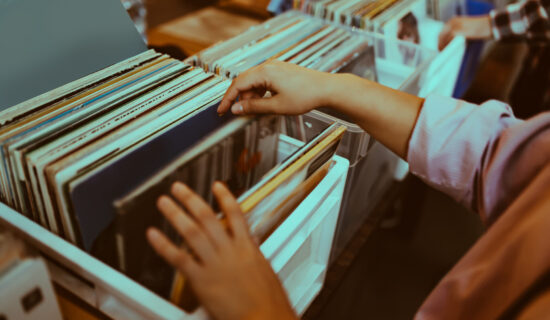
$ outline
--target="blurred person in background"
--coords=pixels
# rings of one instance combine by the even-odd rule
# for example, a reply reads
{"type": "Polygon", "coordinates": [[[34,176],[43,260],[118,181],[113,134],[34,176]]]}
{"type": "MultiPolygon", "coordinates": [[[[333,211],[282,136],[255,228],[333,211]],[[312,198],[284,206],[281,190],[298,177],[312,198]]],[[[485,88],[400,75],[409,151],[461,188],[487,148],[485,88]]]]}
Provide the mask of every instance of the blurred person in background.
{"type": "Polygon", "coordinates": [[[527,0],[511,4],[500,10],[493,10],[487,15],[473,17],[461,16],[453,18],[447,22],[439,37],[439,49],[443,49],[455,36],[460,35],[470,40],[479,40],[494,39],[500,41],[526,41],[528,45],[528,51],[521,70],[510,93],[510,103],[517,117],[525,119],[542,111],[550,110],[550,0],[527,0]]]}

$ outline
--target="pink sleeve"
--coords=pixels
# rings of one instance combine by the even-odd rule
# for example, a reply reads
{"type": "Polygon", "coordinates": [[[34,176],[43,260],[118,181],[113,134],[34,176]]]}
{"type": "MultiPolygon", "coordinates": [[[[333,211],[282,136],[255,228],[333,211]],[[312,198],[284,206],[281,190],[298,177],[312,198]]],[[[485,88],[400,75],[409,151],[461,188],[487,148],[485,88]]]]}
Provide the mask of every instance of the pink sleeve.
{"type": "Polygon", "coordinates": [[[437,285],[418,311],[415,319],[496,319],[514,312],[517,303],[522,303],[524,295],[550,271],[550,140],[550,112],[542,113],[525,121],[514,118],[509,107],[499,102],[489,101],[479,106],[448,98],[431,95],[425,102],[410,140],[408,158],[412,172],[431,185],[478,212],[486,223],[491,226],[469,251],[437,285]]]}
{"type": "Polygon", "coordinates": [[[509,106],[503,103],[495,101],[489,101],[479,106],[462,101],[433,94],[426,99],[409,143],[408,160],[412,173],[418,176],[431,186],[446,193],[466,207],[479,212],[484,220],[490,218],[482,215],[488,212],[478,206],[483,173],[495,145],[503,131],[512,126],[523,122],[514,117],[509,106]]]}

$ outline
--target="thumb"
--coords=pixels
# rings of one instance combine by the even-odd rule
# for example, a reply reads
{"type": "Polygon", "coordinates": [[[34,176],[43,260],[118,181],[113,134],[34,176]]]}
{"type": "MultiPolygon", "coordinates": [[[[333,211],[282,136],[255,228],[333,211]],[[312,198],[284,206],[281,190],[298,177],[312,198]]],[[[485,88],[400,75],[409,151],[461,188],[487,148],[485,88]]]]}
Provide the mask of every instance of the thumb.
{"type": "Polygon", "coordinates": [[[255,98],[242,100],[237,102],[232,106],[231,110],[233,114],[241,115],[246,114],[254,114],[277,113],[277,99],[273,97],[269,98],[255,98]]]}

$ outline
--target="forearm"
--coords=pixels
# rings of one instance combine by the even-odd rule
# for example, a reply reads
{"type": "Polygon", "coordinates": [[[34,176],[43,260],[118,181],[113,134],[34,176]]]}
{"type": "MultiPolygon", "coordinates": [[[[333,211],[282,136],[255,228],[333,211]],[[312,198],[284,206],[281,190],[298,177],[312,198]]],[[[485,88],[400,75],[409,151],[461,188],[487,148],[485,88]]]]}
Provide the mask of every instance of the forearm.
{"type": "Polygon", "coordinates": [[[330,75],[329,89],[325,91],[323,104],[349,116],[374,138],[404,159],[406,159],[408,148],[408,143],[414,127],[423,102],[421,98],[383,86],[379,84],[348,74],[330,75]]]}
{"type": "Polygon", "coordinates": [[[451,42],[454,37],[458,36],[462,36],[470,40],[482,40],[491,39],[493,35],[491,20],[488,14],[483,16],[471,17],[461,16],[452,18],[447,22],[439,36],[439,49],[442,50],[451,42]]]}
{"type": "Polygon", "coordinates": [[[350,74],[331,74],[317,71],[278,61],[269,61],[242,74],[233,81],[218,109],[221,115],[230,109],[235,114],[250,114],[271,113],[291,115],[299,115],[320,107],[330,107],[341,113],[346,114],[373,137],[393,151],[402,158],[406,159],[409,140],[422,104],[424,100],[411,95],[394,90],[350,74]],[[268,91],[272,94],[267,97],[262,97],[268,91]]]}

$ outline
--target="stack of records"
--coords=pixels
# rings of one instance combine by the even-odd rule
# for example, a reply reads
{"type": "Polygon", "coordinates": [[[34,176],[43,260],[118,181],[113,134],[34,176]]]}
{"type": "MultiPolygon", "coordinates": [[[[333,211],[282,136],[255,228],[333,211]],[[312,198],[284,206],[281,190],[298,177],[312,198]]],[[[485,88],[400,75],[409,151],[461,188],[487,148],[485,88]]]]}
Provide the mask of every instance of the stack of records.
{"type": "Polygon", "coordinates": [[[409,43],[437,51],[438,46],[437,42],[438,36],[443,27],[444,23],[428,18],[426,0],[342,0],[333,1],[317,0],[296,0],[295,8],[317,17],[352,27],[358,28],[384,35],[385,39],[377,45],[377,57],[411,66],[419,64],[423,59],[419,54],[419,50],[409,43]],[[395,38],[401,42],[390,41],[395,38]]]}
{"type": "MultiPolygon", "coordinates": [[[[253,235],[264,240],[302,201],[326,175],[345,129],[336,124],[300,148],[285,161],[278,152],[281,123],[279,116],[246,117],[219,116],[216,110],[231,81],[152,50],[144,51],[142,42],[123,52],[123,58],[101,52],[110,58],[83,69],[79,60],[68,65],[53,62],[73,53],[53,53],[49,64],[30,61],[59,72],[79,70],[52,82],[53,75],[46,75],[38,88],[22,87],[22,93],[7,101],[0,111],[0,200],[47,229],[121,271],[155,292],[181,306],[191,304],[184,293],[188,287],[179,275],[155,254],[146,242],[145,231],[149,226],[157,226],[182,247],[186,246],[155,207],[158,196],[168,193],[173,181],[182,181],[214,206],[211,186],[214,181],[223,181],[238,198],[253,235]],[[23,102],[18,101],[48,90],[60,83],[64,85],[23,102]],[[94,73],[89,73],[107,65],[112,65],[94,73]]],[[[249,54],[242,50],[232,54],[231,43],[214,56],[228,61],[221,68],[235,74],[272,56],[328,71],[338,71],[350,66],[347,61],[374,60],[370,45],[352,38],[346,31],[299,13],[275,19],[278,26],[274,32],[260,28],[238,37],[239,46],[253,45],[254,50],[249,54]]],[[[81,0],[66,13],[58,3],[52,12],[60,12],[60,18],[75,15],[88,1],[81,0]]],[[[66,42],[68,47],[81,47],[65,33],[37,33],[43,38],[55,35],[66,42]]],[[[128,47],[123,40],[138,39],[132,26],[120,41],[122,50],[128,47]]],[[[92,8],[102,11],[112,1],[104,0],[92,8]]],[[[118,40],[107,32],[101,36],[113,42],[118,40]]],[[[120,14],[120,8],[109,8],[111,12],[120,14]]],[[[78,25],[75,34],[79,35],[84,28],[78,25]]],[[[118,19],[106,17],[106,22],[118,19]]],[[[73,30],[64,26],[60,30],[73,30]]]]}
{"type": "Polygon", "coordinates": [[[112,201],[177,156],[205,135],[231,119],[219,117],[216,112],[217,104],[229,85],[228,81],[153,51],[148,51],[7,110],[0,115],[0,150],[2,157],[0,164],[0,193],[2,201],[57,234],[87,250],[91,250],[98,236],[113,220],[115,213],[112,201]]]}
{"type": "Polygon", "coordinates": [[[254,235],[263,240],[286,218],[322,179],[330,168],[333,156],[345,129],[335,125],[297,151],[282,163],[278,151],[281,124],[278,116],[245,117],[219,116],[216,109],[231,81],[150,50],[13,107],[0,112],[0,153],[0,194],[2,201],[48,229],[123,272],[151,290],[181,306],[191,305],[182,278],[155,254],[146,242],[145,231],[151,225],[161,229],[177,243],[182,241],[155,207],[158,196],[168,193],[173,182],[182,181],[215,207],[210,187],[215,180],[224,182],[239,200],[254,235]]]}
{"type": "Polygon", "coordinates": [[[289,11],[253,28],[238,36],[209,48],[188,59],[188,62],[202,67],[206,70],[231,78],[252,67],[260,64],[270,59],[275,59],[326,72],[349,72],[376,81],[374,44],[372,38],[358,34],[346,28],[329,24],[320,19],[314,18],[295,11],[289,11]]]}
{"type": "Polygon", "coordinates": [[[399,20],[414,8],[415,14],[421,14],[419,18],[423,18],[426,14],[426,6],[425,1],[421,0],[338,0],[334,1],[320,0],[295,0],[294,5],[295,8],[314,16],[351,26],[371,31],[376,31],[383,30],[385,24],[395,20],[399,20]]]}

